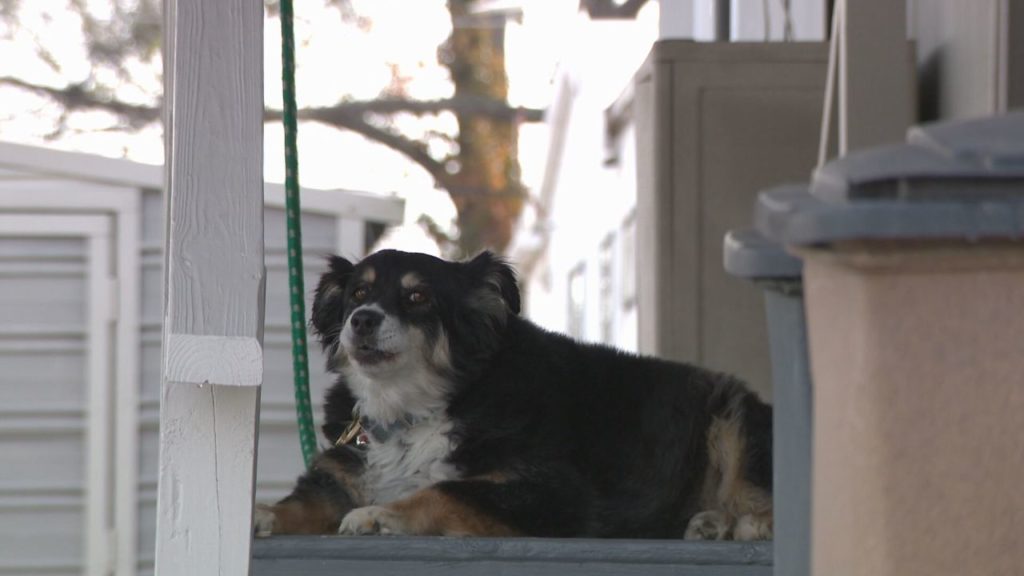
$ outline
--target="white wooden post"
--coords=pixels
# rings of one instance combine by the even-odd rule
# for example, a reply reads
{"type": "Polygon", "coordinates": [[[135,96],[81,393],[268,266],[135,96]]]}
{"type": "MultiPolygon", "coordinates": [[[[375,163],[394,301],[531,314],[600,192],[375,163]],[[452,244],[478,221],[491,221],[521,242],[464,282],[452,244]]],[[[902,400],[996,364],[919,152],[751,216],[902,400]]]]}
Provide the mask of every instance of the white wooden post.
{"type": "Polygon", "coordinates": [[[160,576],[245,575],[249,569],[257,423],[262,367],[262,338],[265,272],[264,263],[262,165],[263,51],[263,3],[259,0],[165,0],[166,216],[160,451],[155,572],[160,576]]]}

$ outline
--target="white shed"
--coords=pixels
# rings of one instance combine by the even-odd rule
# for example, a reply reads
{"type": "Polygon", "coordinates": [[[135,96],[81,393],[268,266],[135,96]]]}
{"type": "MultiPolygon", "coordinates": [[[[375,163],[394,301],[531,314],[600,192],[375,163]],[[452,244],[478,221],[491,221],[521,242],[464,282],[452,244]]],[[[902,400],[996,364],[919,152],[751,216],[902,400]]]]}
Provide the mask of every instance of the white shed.
{"type": "MultiPolygon", "coordinates": [[[[152,572],[156,504],[164,226],[163,169],[159,166],[0,142],[0,463],[0,574],[147,574],[152,572]]],[[[264,336],[265,369],[260,418],[257,501],[273,500],[285,494],[303,468],[295,424],[290,351],[283,187],[265,185],[266,318],[264,336]]],[[[400,199],[356,192],[305,189],[302,194],[306,289],[310,296],[327,253],[361,258],[386,226],[401,223],[404,207],[400,199]]],[[[310,355],[314,411],[319,417],[322,392],[329,379],[317,350],[310,355]]]]}

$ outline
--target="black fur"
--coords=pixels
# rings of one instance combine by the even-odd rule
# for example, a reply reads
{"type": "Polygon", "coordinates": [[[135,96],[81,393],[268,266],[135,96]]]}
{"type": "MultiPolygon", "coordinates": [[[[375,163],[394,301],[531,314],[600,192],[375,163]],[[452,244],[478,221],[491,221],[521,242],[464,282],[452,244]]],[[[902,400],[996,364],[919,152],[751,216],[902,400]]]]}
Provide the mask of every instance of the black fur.
{"type": "MultiPolygon", "coordinates": [[[[310,471],[300,477],[291,495],[285,501],[289,499],[306,500],[321,499],[336,510],[349,510],[359,505],[345,487],[340,484],[335,476],[326,470],[319,468],[314,464],[310,471]]],[[[330,448],[319,456],[320,460],[328,459],[338,465],[346,468],[357,474],[362,470],[363,464],[361,456],[351,448],[344,446],[330,448]]]]}
{"type": "MultiPolygon", "coordinates": [[[[444,333],[450,344],[450,364],[445,375],[453,384],[447,403],[447,415],[453,423],[451,460],[462,479],[438,483],[437,489],[526,535],[681,538],[691,516],[705,507],[701,494],[709,473],[708,429],[712,421],[739,409],[746,454],[742,467],[747,481],[766,490],[771,488],[771,409],[731,377],[693,366],[637,356],[598,345],[584,344],[545,330],[518,316],[521,304],[514,271],[502,260],[487,252],[466,263],[453,263],[418,254],[384,250],[355,265],[334,256],[318,287],[311,320],[329,357],[335,357],[340,330],[354,307],[351,300],[366,266],[373,266],[378,280],[368,289],[373,299],[403,322],[420,327],[432,343],[444,333]],[[396,279],[411,271],[421,276],[429,287],[430,303],[426,309],[402,305],[396,279]]],[[[325,435],[333,442],[350,422],[354,399],[343,378],[327,393],[325,435]]]]}
{"type": "Polygon", "coordinates": [[[355,267],[348,261],[338,256],[332,256],[328,258],[329,271],[323,274],[316,289],[313,309],[311,317],[311,324],[320,336],[322,346],[326,350],[337,344],[338,332],[330,329],[337,326],[338,321],[342,316],[344,309],[345,299],[341,297],[333,297],[330,291],[334,289],[344,289],[355,267]]]}

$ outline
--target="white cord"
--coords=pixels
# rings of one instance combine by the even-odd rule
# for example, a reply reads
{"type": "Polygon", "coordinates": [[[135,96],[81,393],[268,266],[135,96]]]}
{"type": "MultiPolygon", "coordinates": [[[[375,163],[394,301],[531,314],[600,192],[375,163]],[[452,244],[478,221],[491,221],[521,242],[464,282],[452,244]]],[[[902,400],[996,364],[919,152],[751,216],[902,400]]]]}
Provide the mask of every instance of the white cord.
{"type": "Polygon", "coordinates": [[[821,127],[817,168],[820,168],[826,161],[828,154],[828,147],[830,138],[833,103],[837,80],[837,76],[840,27],[840,15],[845,12],[843,4],[845,0],[837,0],[834,7],[832,16],[828,66],[826,74],[826,80],[821,127]]]}

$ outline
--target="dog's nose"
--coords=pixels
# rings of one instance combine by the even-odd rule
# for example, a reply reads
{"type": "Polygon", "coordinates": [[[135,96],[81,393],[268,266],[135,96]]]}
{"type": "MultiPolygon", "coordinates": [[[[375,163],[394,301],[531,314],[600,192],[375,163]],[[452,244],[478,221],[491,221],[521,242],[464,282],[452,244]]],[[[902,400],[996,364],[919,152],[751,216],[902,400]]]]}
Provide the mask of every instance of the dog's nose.
{"type": "Polygon", "coordinates": [[[384,317],[380,312],[364,309],[355,312],[351,317],[349,322],[354,333],[359,336],[366,337],[374,334],[381,324],[384,317]]]}

